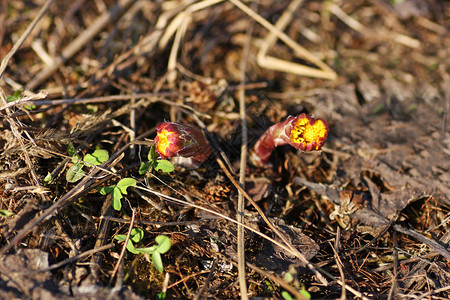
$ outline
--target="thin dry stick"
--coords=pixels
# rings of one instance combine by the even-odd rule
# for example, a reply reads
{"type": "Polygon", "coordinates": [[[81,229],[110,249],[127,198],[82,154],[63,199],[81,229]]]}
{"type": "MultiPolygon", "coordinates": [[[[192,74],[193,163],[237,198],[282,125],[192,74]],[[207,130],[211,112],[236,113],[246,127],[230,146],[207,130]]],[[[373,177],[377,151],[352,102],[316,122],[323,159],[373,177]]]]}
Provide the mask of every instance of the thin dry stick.
{"type": "MultiPolygon", "coordinates": [[[[242,134],[241,133],[242,140],[240,162],[239,182],[245,189],[245,178],[247,163],[247,154],[248,140],[246,117],[245,93],[246,71],[246,67],[250,50],[254,22],[251,22],[251,24],[247,30],[247,39],[244,46],[240,69],[241,69],[241,88],[239,91],[239,102],[241,126],[242,134]]],[[[246,282],[245,259],[245,232],[242,226],[238,225],[237,232],[237,242],[238,264],[238,268],[239,280],[241,299],[244,300],[248,299],[246,282]]],[[[241,191],[238,192],[237,215],[236,219],[240,223],[244,223],[245,207],[245,202],[244,197],[241,191]]]]}
{"type": "MultiPolygon", "coordinates": [[[[200,219],[199,220],[191,221],[166,222],[161,222],[147,221],[137,220],[136,219],[135,224],[139,224],[146,225],[162,227],[165,226],[182,226],[207,223],[210,220],[200,219]]],[[[118,217],[103,216],[103,215],[98,219],[103,219],[119,223],[123,223],[127,224],[131,222],[132,221],[128,219],[116,218],[118,217]]]]}
{"type": "Polygon", "coordinates": [[[1,111],[11,108],[15,106],[17,107],[19,104],[23,104],[24,105],[30,103],[30,102],[44,99],[47,97],[47,93],[43,91],[40,92],[31,96],[22,97],[22,98],[5,104],[0,108],[0,112],[1,111]]]}
{"type": "MultiPolygon", "coordinates": [[[[11,130],[19,143],[24,156],[24,159],[31,174],[32,180],[34,181],[35,185],[38,189],[44,189],[41,185],[33,164],[27,151],[27,149],[23,140],[24,138],[20,132],[19,127],[15,119],[7,118],[7,120],[10,125],[11,130]]],[[[1,102],[5,103],[7,102],[6,97],[1,88],[0,91],[0,98],[1,102]]],[[[45,193],[39,193],[39,195],[45,202],[50,201],[45,193]]],[[[11,109],[6,109],[7,116],[11,115],[11,109]]],[[[31,141],[31,137],[30,138],[31,141]]]]}
{"type": "MultiPolygon", "coordinates": [[[[29,222],[11,239],[7,245],[0,249],[0,254],[4,254],[17,244],[29,233],[37,226],[54,215],[60,209],[71,203],[89,191],[89,187],[97,180],[96,176],[100,173],[101,169],[97,168],[93,168],[78,184],[48,208],[40,213],[37,217],[29,222]]],[[[119,162],[123,157],[122,151],[126,150],[124,146],[117,154],[112,155],[109,160],[101,165],[102,168],[111,168],[119,162]]]]}
{"type": "Polygon", "coordinates": [[[101,72],[97,73],[97,79],[107,74],[112,74],[116,70],[123,70],[133,64],[141,57],[155,51],[158,43],[161,39],[161,36],[166,33],[168,29],[167,24],[168,20],[182,8],[178,7],[164,12],[159,16],[154,29],[149,34],[145,36],[133,47],[124,53],[120,55],[116,58],[112,64],[111,64],[101,72]]]}
{"type": "MultiPolygon", "coordinates": [[[[189,6],[184,10],[177,14],[175,18],[172,21],[167,27],[159,42],[159,48],[161,49],[165,48],[171,37],[175,34],[174,40],[169,57],[168,64],[167,81],[171,86],[175,82],[177,75],[177,58],[182,38],[183,38],[192,19],[192,13],[196,11],[215,4],[224,0],[206,0],[189,6]]],[[[172,106],[170,110],[170,116],[171,120],[175,120],[177,110],[172,106]]]]}
{"type": "Polygon", "coordinates": [[[436,294],[450,290],[450,285],[434,290],[432,290],[419,296],[420,297],[415,298],[415,300],[418,300],[426,298],[434,294],[436,294]]]}
{"type": "MultiPolygon", "coordinates": [[[[144,99],[148,99],[150,103],[157,102],[161,102],[170,105],[178,106],[191,112],[189,114],[193,113],[204,118],[210,119],[212,118],[210,115],[199,112],[193,108],[187,105],[180,103],[178,103],[162,98],[164,96],[178,96],[181,94],[178,92],[161,92],[159,93],[143,93],[127,95],[116,95],[95,97],[91,98],[69,99],[44,100],[32,101],[28,98],[20,99],[14,102],[5,105],[0,108],[0,111],[15,106],[27,104],[32,104],[37,106],[46,105],[82,104],[95,103],[109,102],[130,100],[139,98],[144,99]]],[[[142,103],[138,101],[134,106],[138,106],[142,103]]],[[[41,95],[40,93],[35,95],[41,95]]]]}
{"type": "Polygon", "coordinates": [[[180,25],[177,29],[171,51],[169,56],[168,65],[168,75],[167,80],[170,85],[174,84],[177,76],[176,75],[177,56],[180,46],[182,40],[187,30],[188,26],[191,21],[191,15],[184,13],[179,13],[184,17],[180,25]]]}
{"type": "Polygon", "coordinates": [[[112,281],[116,274],[118,270],[122,260],[125,254],[127,248],[128,242],[130,238],[131,234],[134,224],[135,217],[136,213],[136,208],[133,207],[132,210],[132,216],[128,232],[123,246],[119,257],[112,274],[109,281],[109,285],[111,285],[112,281]]]}
{"type": "MultiPolygon", "coordinates": [[[[109,249],[113,247],[115,245],[112,243],[110,243],[84,252],[72,257],[66,259],[58,263],[52,265],[46,268],[30,272],[45,272],[54,270],[72,262],[82,259],[96,253],[104,251],[109,249]]],[[[28,273],[31,271],[29,270],[25,271],[24,272],[28,273]]]]}
{"type": "MultiPolygon", "coordinates": [[[[313,55],[307,50],[294,41],[282,31],[270,23],[252,10],[247,6],[238,0],[228,0],[232,3],[275,35],[298,54],[301,57],[311,62],[320,68],[321,70],[295,64],[294,71],[297,67],[298,71],[297,74],[333,80],[337,78],[337,74],[327,65],[313,55]]],[[[265,56],[266,63],[274,68],[278,66],[289,65],[285,70],[286,71],[291,72],[293,63],[271,57],[265,56]]]]}
{"type": "Polygon", "coordinates": [[[345,300],[346,298],[346,293],[345,278],[344,273],[342,267],[342,262],[339,256],[338,252],[340,241],[340,227],[338,227],[337,230],[335,244],[333,248],[333,245],[330,245],[334,253],[336,264],[338,268],[341,278],[343,284],[342,287],[340,300],[345,300]]]}
{"type": "MultiPolygon", "coordinates": [[[[269,33],[264,40],[257,55],[257,60],[259,65],[266,68],[273,69],[284,72],[313,77],[317,77],[322,78],[323,75],[328,73],[308,66],[302,65],[267,55],[269,48],[273,46],[277,40],[277,36],[273,32],[269,32],[269,33]]],[[[295,0],[291,2],[291,3],[276,23],[275,26],[277,28],[281,31],[283,31],[291,21],[294,16],[294,12],[296,11],[303,1],[304,0],[295,0]]]]}
{"type": "MultiPolygon", "coordinates": [[[[174,86],[175,81],[177,77],[176,64],[177,66],[177,57],[178,51],[180,47],[181,41],[185,34],[188,26],[190,22],[190,16],[186,14],[186,18],[182,22],[177,31],[175,35],[174,42],[169,56],[168,65],[167,81],[170,86],[174,86]]],[[[175,106],[170,106],[170,117],[172,121],[176,120],[177,110],[175,106]]],[[[182,102],[180,98],[178,102],[182,102]]]]}
{"type": "Polygon", "coordinates": [[[195,300],[202,299],[202,297],[212,278],[212,276],[215,272],[218,263],[218,259],[215,259],[207,277],[202,287],[193,299],[195,300]]]}
{"type": "MultiPolygon", "coordinates": [[[[316,276],[324,285],[328,285],[328,283],[324,278],[317,270],[317,268],[305,259],[305,257],[295,249],[293,250],[289,247],[283,244],[245,224],[239,222],[227,216],[210,209],[169,196],[151,189],[147,187],[136,187],[153,194],[166,200],[177,204],[195,208],[202,210],[209,213],[220,217],[226,220],[235,224],[240,225],[246,229],[258,235],[281,248],[285,251],[300,259],[301,262],[310,268],[310,269],[316,276]]],[[[365,297],[362,294],[351,287],[345,284],[345,288],[357,297],[358,297],[364,300],[369,300],[365,297]]],[[[321,269],[321,272],[331,279],[335,281],[339,284],[343,286],[342,281],[325,271],[321,269]]],[[[226,170],[225,166],[223,162],[221,164],[222,168],[226,170]]],[[[239,190],[238,184],[233,178],[234,182],[239,190]]],[[[231,175],[228,170],[226,173],[231,175]]],[[[244,196],[247,194],[243,191],[244,196]]],[[[174,285],[173,283],[169,288],[174,285]]]]}
{"type": "Polygon", "coordinates": [[[42,7],[38,14],[19,39],[5,57],[0,65],[0,78],[1,78],[7,66],[9,61],[14,55],[32,31],[36,25],[40,20],[44,14],[45,14],[53,0],[47,0],[47,1],[42,7]]]}
{"type": "Polygon", "coordinates": [[[33,89],[45,81],[49,77],[65,62],[72,57],[79,51],[93,38],[108,24],[120,18],[131,6],[136,0],[123,0],[108,11],[101,15],[90,27],[85,30],[72,42],[68,46],[62,50],[61,55],[55,59],[52,65],[43,70],[32,80],[26,85],[26,89],[33,89]]]}
{"type": "Polygon", "coordinates": [[[399,265],[398,252],[397,233],[395,230],[393,233],[393,250],[394,261],[393,266],[394,266],[393,270],[392,283],[390,291],[389,290],[388,300],[394,299],[395,295],[397,295],[398,291],[397,278],[398,280],[398,270],[397,270],[399,265]]]}
{"type": "Polygon", "coordinates": [[[348,26],[354,30],[359,32],[367,36],[373,36],[385,39],[387,38],[398,43],[411,48],[418,48],[421,44],[419,40],[410,37],[405,35],[388,31],[383,31],[377,32],[369,29],[355,19],[350,16],[343,11],[339,6],[332,2],[327,2],[327,9],[342,21],[348,26]]]}
{"type": "Polygon", "coordinates": [[[393,225],[394,230],[398,231],[399,232],[410,236],[416,239],[425,244],[431,248],[435,251],[442,255],[445,259],[450,260],[450,251],[449,251],[443,246],[436,241],[425,236],[411,229],[409,229],[397,224],[393,225]]]}
{"type": "Polygon", "coordinates": [[[170,201],[179,205],[184,205],[184,206],[196,208],[217,216],[235,224],[243,226],[246,229],[258,235],[285,250],[288,253],[294,255],[292,256],[297,256],[297,254],[286,246],[272,238],[266,235],[243,223],[240,223],[233,219],[227,216],[213,210],[182,200],[169,196],[151,189],[147,187],[137,187],[137,189],[141,189],[164,199],[167,201],[170,201]]]}
{"type": "MultiPolygon", "coordinates": [[[[291,21],[293,17],[294,13],[299,7],[302,4],[303,0],[293,0],[289,5],[275,24],[274,26],[281,31],[284,31],[287,26],[291,21]]],[[[277,37],[274,32],[270,31],[266,36],[263,43],[260,48],[258,55],[265,56],[270,47],[274,45],[277,39],[277,37]]]]}
{"type": "Polygon", "coordinates": [[[272,281],[277,283],[283,288],[293,295],[294,295],[296,299],[300,300],[304,300],[308,299],[293,287],[285,281],[272,274],[257,267],[257,266],[247,262],[247,266],[255,271],[260,274],[268,278],[272,281]]]}
{"type": "Polygon", "coordinates": [[[252,205],[257,211],[263,219],[267,225],[271,228],[276,235],[278,235],[283,242],[285,246],[284,248],[288,248],[291,253],[295,253],[295,256],[313,272],[321,283],[327,285],[328,283],[326,279],[320,274],[316,267],[305,258],[303,254],[296,249],[286,238],[270,221],[265,215],[261,209],[257,204],[245,191],[233,177],[231,173],[227,170],[223,162],[219,159],[216,159],[219,165],[225,173],[228,178],[238,190],[242,192],[244,196],[252,205]]]}
{"type": "Polygon", "coordinates": [[[189,275],[185,277],[184,277],[168,286],[167,289],[170,289],[177,285],[181,283],[184,283],[191,278],[204,274],[209,273],[211,272],[207,270],[203,271],[200,271],[196,273],[189,275]]]}
{"type": "MultiPolygon", "coordinates": [[[[186,17],[190,17],[191,14],[195,12],[224,1],[225,0],[205,0],[203,1],[197,2],[189,6],[185,9],[177,14],[166,28],[159,42],[159,49],[164,49],[167,45],[169,41],[174,34],[184,21],[186,17]]],[[[161,29],[166,26],[168,16],[162,15],[158,20],[156,28],[160,28],[161,29]]]]}
{"type": "MultiPolygon", "coordinates": [[[[111,224],[110,220],[106,219],[112,214],[113,209],[111,205],[112,199],[111,193],[110,195],[109,193],[104,202],[102,207],[102,211],[100,221],[98,227],[99,228],[94,247],[97,248],[101,247],[107,241],[110,230],[111,224]]],[[[92,257],[90,264],[91,276],[94,282],[97,282],[102,261],[103,257],[102,255],[98,254],[92,257]]]]}
{"type": "MultiPolygon", "coordinates": [[[[14,55],[20,47],[42,17],[45,14],[53,0],[48,0],[43,6],[35,18],[22,35],[19,40],[15,43],[13,47],[2,61],[0,65],[0,78],[1,78],[7,66],[9,61],[14,55]]],[[[25,146],[23,140],[23,138],[19,131],[18,126],[14,120],[8,118],[8,122],[10,123],[11,129],[15,136],[18,140],[21,148],[24,154],[25,160],[36,186],[41,187],[39,180],[25,146]]],[[[5,106],[7,105],[7,101],[2,89],[0,89],[0,102],[5,106]]],[[[41,198],[46,201],[48,200],[47,195],[40,193],[41,198]]],[[[6,113],[11,116],[11,112],[7,107],[6,113]]]]}

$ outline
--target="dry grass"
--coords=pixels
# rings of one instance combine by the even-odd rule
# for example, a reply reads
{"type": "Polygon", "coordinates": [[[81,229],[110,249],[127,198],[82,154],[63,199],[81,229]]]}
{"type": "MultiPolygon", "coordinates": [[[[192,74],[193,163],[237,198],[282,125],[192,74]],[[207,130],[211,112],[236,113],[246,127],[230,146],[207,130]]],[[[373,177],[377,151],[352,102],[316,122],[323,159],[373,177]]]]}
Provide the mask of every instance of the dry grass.
{"type": "Polygon", "coordinates": [[[65,1],[0,1],[0,115],[0,192],[2,213],[1,234],[0,297],[41,298],[50,290],[53,298],[113,296],[154,298],[158,292],[167,291],[168,298],[243,298],[259,296],[280,298],[283,290],[301,298],[299,291],[303,285],[314,298],[409,298],[448,299],[450,287],[448,260],[450,201],[448,112],[450,99],[448,16],[450,8],[441,1],[309,1],[175,1],[87,0],[65,1]],[[170,174],[153,173],[143,177],[138,173],[140,162],[145,161],[157,125],[166,120],[195,123],[206,130],[216,153],[196,171],[180,167],[170,174]],[[270,124],[304,111],[328,120],[331,131],[324,151],[315,154],[297,153],[287,148],[278,149],[265,169],[246,163],[247,151],[270,124]],[[127,233],[133,226],[145,230],[143,245],[152,245],[157,234],[169,236],[174,246],[164,255],[165,273],[161,274],[141,255],[131,255],[113,236],[127,233]],[[100,166],[85,168],[87,174],[75,184],[66,180],[67,171],[73,164],[70,144],[81,157],[99,148],[108,150],[110,158],[100,166]],[[111,197],[101,195],[96,188],[114,184],[124,177],[136,178],[138,185],[124,197],[120,213],[111,209],[111,197]]]}

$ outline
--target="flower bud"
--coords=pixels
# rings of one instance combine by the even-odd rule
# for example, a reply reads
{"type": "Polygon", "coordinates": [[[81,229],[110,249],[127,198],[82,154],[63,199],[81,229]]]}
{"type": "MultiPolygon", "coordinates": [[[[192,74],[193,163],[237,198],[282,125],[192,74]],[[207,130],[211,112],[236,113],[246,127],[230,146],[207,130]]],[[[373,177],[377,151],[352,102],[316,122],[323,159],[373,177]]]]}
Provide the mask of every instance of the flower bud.
{"type": "Polygon", "coordinates": [[[193,157],[193,159],[200,162],[204,162],[209,156],[211,152],[211,148],[202,131],[199,127],[188,124],[184,124],[173,122],[165,122],[157,127],[157,135],[154,140],[156,147],[156,152],[164,158],[170,158],[176,156],[189,157],[193,157]]]}
{"type": "Polygon", "coordinates": [[[315,119],[311,116],[307,116],[304,114],[300,114],[293,122],[294,127],[291,129],[290,136],[290,140],[289,144],[297,149],[304,151],[309,151],[320,150],[324,143],[328,135],[329,129],[327,124],[325,120],[321,119],[315,119]]]}
{"type": "Polygon", "coordinates": [[[267,161],[270,157],[272,152],[275,147],[288,144],[297,149],[308,152],[315,150],[320,150],[326,140],[329,131],[327,123],[322,119],[316,119],[303,113],[296,117],[290,116],[285,120],[270,127],[256,143],[251,154],[251,159],[255,164],[260,165],[267,161]]]}

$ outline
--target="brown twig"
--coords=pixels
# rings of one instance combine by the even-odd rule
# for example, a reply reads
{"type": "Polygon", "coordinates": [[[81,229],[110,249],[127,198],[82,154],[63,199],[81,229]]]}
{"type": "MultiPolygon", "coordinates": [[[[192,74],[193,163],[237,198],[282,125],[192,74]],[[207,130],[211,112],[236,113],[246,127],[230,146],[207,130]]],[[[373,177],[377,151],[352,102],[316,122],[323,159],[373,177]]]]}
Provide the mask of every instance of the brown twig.
{"type": "MultiPolygon", "coordinates": [[[[38,14],[27,28],[2,61],[0,65],[0,79],[7,67],[9,61],[14,55],[29,35],[45,13],[48,9],[53,0],[47,0],[47,2],[43,5],[38,14]]],[[[15,120],[8,118],[7,119],[10,124],[11,129],[17,139],[24,154],[24,159],[31,173],[32,178],[38,188],[42,188],[41,187],[39,180],[34,168],[33,164],[27,151],[23,141],[23,137],[18,130],[18,126],[15,120]]],[[[0,102],[3,106],[7,105],[7,101],[2,89],[0,89],[0,102]]],[[[42,193],[40,193],[41,198],[47,201],[48,199],[46,195],[42,193]]],[[[11,111],[8,109],[6,109],[7,116],[11,116],[11,111]]]]}
{"type": "Polygon", "coordinates": [[[39,22],[42,17],[46,12],[53,1],[54,0],[47,0],[45,4],[43,5],[38,14],[19,39],[14,45],[12,49],[11,49],[2,61],[0,65],[0,78],[1,78],[7,66],[9,61],[14,55],[21,46],[25,40],[30,34],[38,22],[39,22]]]}
{"type": "Polygon", "coordinates": [[[272,223],[265,215],[261,208],[257,204],[246,192],[233,177],[231,173],[227,169],[222,161],[218,157],[217,161],[219,165],[225,173],[228,178],[238,190],[242,192],[244,196],[252,205],[257,211],[264,221],[283,242],[284,244],[290,251],[292,253],[315,274],[320,282],[324,284],[328,284],[327,280],[320,274],[315,266],[305,258],[303,254],[296,249],[286,238],[272,223]]]}
{"type": "Polygon", "coordinates": [[[120,266],[126,251],[129,239],[130,239],[131,234],[134,224],[135,217],[136,213],[136,208],[133,207],[132,210],[132,216],[130,224],[127,235],[119,257],[115,266],[112,274],[109,281],[109,285],[113,284],[112,283],[112,281],[116,274],[120,266]]]}
{"type": "Polygon", "coordinates": [[[431,248],[435,251],[442,255],[445,259],[450,260],[450,252],[443,246],[436,241],[426,237],[417,232],[413,230],[402,227],[401,225],[396,224],[392,226],[395,230],[399,232],[410,236],[416,239],[425,244],[431,248]]]}
{"type": "Polygon", "coordinates": [[[398,293],[398,281],[397,283],[398,277],[398,268],[399,264],[398,253],[397,232],[394,231],[393,236],[393,248],[394,264],[392,280],[391,288],[389,292],[388,299],[388,300],[392,300],[398,293]]]}
{"type": "MultiPolygon", "coordinates": [[[[137,187],[139,188],[177,204],[197,208],[209,213],[220,217],[226,220],[235,224],[240,225],[246,229],[258,235],[285,250],[286,252],[291,254],[300,259],[301,263],[311,269],[318,279],[326,284],[329,284],[318,271],[316,267],[311,263],[307,261],[305,257],[297,250],[291,246],[289,247],[264,234],[245,224],[240,223],[233,219],[215,211],[204,207],[175,198],[156,191],[149,188],[137,187]]],[[[369,300],[365,297],[362,294],[346,284],[346,289],[356,296],[364,300],[369,300]]],[[[336,281],[341,285],[343,285],[342,281],[341,281],[321,268],[321,272],[331,279],[336,281]]],[[[226,171],[225,166],[222,161],[221,164],[226,171]]],[[[245,191],[243,191],[244,196],[248,197],[245,191]]],[[[233,179],[234,183],[238,185],[236,181],[233,179]]],[[[228,170],[228,174],[230,174],[228,170]]]]}
{"type": "MultiPolygon", "coordinates": [[[[0,254],[4,254],[17,244],[38,225],[47,219],[52,217],[58,210],[72,203],[88,192],[92,184],[96,181],[96,177],[101,172],[101,168],[93,168],[78,184],[48,208],[42,211],[36,218],[29,222],[11,239],[7,245],[0,249],[0,254]]],[[[120,161],[123,157],[122,151],[114,155],[106,162],[99,167],[103,168],[111,168],[120,161]]]]}
{"type": "Polygon", "coordinates": [[[135,2],[135,0],[121,0],[119,3],[103,14],[89,27],[85,30],[73,41],[65,48],[62,51],[60,56],[55,59],[52,65],[43,70],[33,79],[26,85],[26,89],[34,89],[45,81],[49,77],[63,64],[69,59],[71,58],[79,51],[93,38],[108,24],[118,20],[135,2]]]}
{"type": "MultiPolygon", "coordinates": [[[[111,207],[112,197],[109,193],[104,202],[102,207],[102,211],[101,220],[99,224],[99,228],[97,236],[95,243],[95,248],[99,248],[106,243],[109,234],[111,223],[105,216],[110,216],[113,212],[113,208],[111,207]]],[[[91,260],[90,269],[91,270],[90,275],[95,283],[98,281],[98,277],[103,256],[101,255],[94,255],[91,260]]]]}
{"type": "MultiPolygon", "coordinates": [[[[333,80],[337,78],[337,74],[327,65],[320,60],[303,47],[294,41],[278,27],[273,25],[259,15],[239,0],[228,0],[231,2],[245,13],[255,20],[270,31],[270,35],[271,33],[281,40],[292,49],[301,57],[311,62],[320,68],[320,70],[306,66],[297,64],[265,55],[265,51],[260,51],[258,54],[258,60],[263,66],[286,72],[291,72],[296,74],[333,80]]],[[[291,10],[286,10],[287,16],[291,16],[291,10]]]]}
{"type": "Polygon", "coordinates": [[[247,266],[255,271],[260,274],[266,277],[272,281],[275,282],[290,293],[295,296],[295,298],[300,300],[304,300],[308,299],[297,290],[285,281],[270,273],[259,268],[255,265],[248,262],[247,261],[247,266]]]}
{"type": "MultiPolygon", "coordinates": [[[[139,224],[146,225],[162,227],[165,226],[184,226],[189,225],[200,224],[213,220],[209,220],[199,219],[200,220],[192,221],[188,221],[168,222],[157,222],[151,221],[135,220],[135,224],[139,224]]],[[[127,224],[131,222],[131,220],[107,216],[102,216],[101,219],[109,220],[114,222],[127,224]]]]}
{"type": "Polygon", "coordinates": [[[208,275],[202,287],[198,292],[193,299],[195,300],[202,299],[202,297],[210,282],[212,278],[213,273],[214,274],[217,267],[218,261],[218,259],[215,259],[212,266],[209,271],[208,275]]]}
{"type": "Polygon", "coordinates": [[[72,262],[82,259],[96,253],[104,251],[109,249],[113,247],[114,243],[110,243],[84,252],[72,257],[66,259],[58,263],[52,265],[47,268],[42,269],[34,271],[29,271],[31,270],[23,271],[27,273],[34,272],[45,272],[54,270],[72,262]]]}
{"type": "Polygon", "coordinates": [[[334,253],[334,259],[338,268],[341,279],[342,284],[341,295],[340,300],[345,300],[346,298],[346,290],[345,275],[342,267],[343,265],[338,253],[338,246],[339,242],[340,230],[338,226],[338,233],[336,239],[335,246],[333,247],[334,246],[330,244],[331,247],[334,253]]]}
{"type": "MultiPolygon", "coordinates": [[[[246,68],[250,51],[254,22],[251,22],[251,24],[248,28],[246,34],[247,38],[244,47],[240,66],[241,72],[241,85],[242,87],[239,91],[239,109],[242,133],[241,134],[242,139],[241,142],[240,165],[239,180],[240,185],[245,188],[245,180],[247,164],[248,148],[248,134],[246,118],[245,89],[244,87],[246,82],[246,68]]],[[[238,225],[237,232],[237,242],[238,264],[238,271],[240,291],[240,296],[242,300],[248,299],[246,282],[245,259],[245,231],[242,226],[238,225]]],[[[244,223],[245,207],[245,200],[242,192],[238,191],[237,215],[236,218],[239,223],[244,223]]]]}

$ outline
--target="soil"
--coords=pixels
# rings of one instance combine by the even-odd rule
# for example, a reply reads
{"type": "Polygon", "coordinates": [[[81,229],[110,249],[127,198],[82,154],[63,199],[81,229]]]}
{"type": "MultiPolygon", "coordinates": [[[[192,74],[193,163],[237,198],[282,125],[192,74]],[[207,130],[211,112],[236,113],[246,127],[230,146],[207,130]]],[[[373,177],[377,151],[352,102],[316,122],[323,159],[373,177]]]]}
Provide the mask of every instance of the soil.
{"type": "Polygon", "coordinates": [[[393,299],[448,299],[450,295],[450,135],[449,114],[450,100],[450,7],[445,1],[405,0],[313,1],[217,1],[47,0],[12,1],[0,0],[0,201],[0,299],[166,299],[232,298],[393,299]],[[302,113],[326,120],[329,130],[327,141],[320,151],[302,152],[288,145],[275,148],[268,162],[261,164],[252,159],[252,147],[270,126],[302,113]],[[167,162],[151,151],[158,124],[169,121],[202,127],[213,151],[207,160],[199,163],[179,156],[170,160],[176,169],[166,173],[167,162]],[[161,235],[170,238],[171,248],[165,252],[154,238],[161,235]],[[133,247],[151,249],[150,254],[133,251],[133,247]],[[157,269],[158,254],[162,259],[162,270],[157,269]]]}

